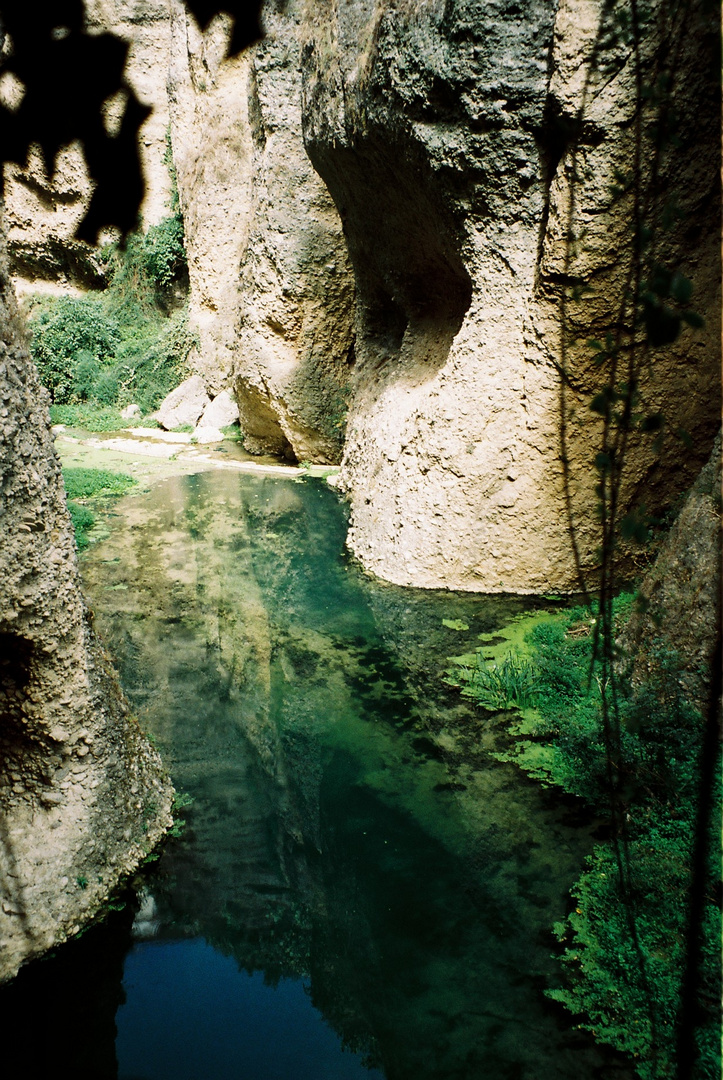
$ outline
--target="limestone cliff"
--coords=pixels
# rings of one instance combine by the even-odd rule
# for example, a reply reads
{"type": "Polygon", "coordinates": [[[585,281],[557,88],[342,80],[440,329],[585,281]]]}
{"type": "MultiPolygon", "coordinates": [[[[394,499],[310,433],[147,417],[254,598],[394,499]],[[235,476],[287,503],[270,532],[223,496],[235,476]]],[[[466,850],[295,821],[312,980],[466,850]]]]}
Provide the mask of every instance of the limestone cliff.
{"type": "Polygon", "coordinates": [[[721,498],[722,486],[721,463],[721,439],[719,434],[710,458],[700,473],[640,590],[644,605],[631,616],[620,644],[623,655],[633,661],[632,676],[634,683],[644,682],[656,665],[655,651],[661,644],[676,651],[682,662],[681,678],[689,698],[704,714],[708,708],[711,670],[720,662],[721,590],[721,498]]]}
{"type": "Polygon", "coordinates": [[[110,665],[92,630],[92,618],[81,593],[73,531],[65,504],[62,477],[50,434],[45,392],[39,386],[16,309],[3,238],[0,254],[0,517],[3,541],[0,550],[0,953],[0,982],[13,976],[22,963],[73,935],[95,914],[123,876],[135,870],[170,825],[171,790],[158,757],[131,718],[110,665]]]}
{"type": "MultiPolygon", "coordinates": [[[[4,168],[5,222],[14,274],[23,290],[40,289],[46,281],[62,288],[100,286],[103,282],[103,267],[94,248],[75,239],[75,231],[87,211],[93,188],[87,171],[82,146],[75,142],[61,151],[54,162],[45,162],[38,148],[32,148],[24,168],[8,162],[4,168]]],[[[147,192],[139,212],[146,228],[168,215],[171,181],[166,161],[167,151],[168,108],[166,88],[170,43],[168,0],[85,0],[86,17],[89,33],[109,32],[129,43],[125,79],[140,101],[153,110],[139,131],[139,149],[147,192]]],[[[106,123],[113,127],[123,106],[122,94],[107,104],[106,123]]]]}
{"type": "Polygon", "coordinates": [[[220,17],[202,34],[177,2],[173,9],[173,52],[169,84],[174,154],[185,226],[191,288],[191,320],[202,342],[194,365],[213,393],[232,383],[236,393],[247,447],[253,451],[270,451],[301,460],[334,461],[340,457],[353,352],[352,339],[353,284],[341,225],[331,198],[308,160],[302,142],[298,20],[293,3],[279,16],[268,4],[265,40],[242,56],[223,63],[228,35],[228,23],[220,17]]]}
{"type": "MultiPolygon", "coordinates": [[[[349,546],[369,570],[401,584],[485,591],[542,592],[577,588],[570,533],[571,522],[585,572],[594,577],[599,540],[595,468],[601,422],[588,408],[602,377],[588,339],[603,339],[632,283],[630,257],[636,194],[628,176],[637,154],[634,49],[622,39],[600,48],[603,0],[527,0],[522,6],[506,0],[334,0],[266,6],[266,38],[243,55],[226,61],[230,22],[219,14],[202,34],[178,0],[94,0],[88,17],[134,39],[129,80],[156,109],[152,177],[158,174],[162,117],[169,116],[190,266],[190,319],[201,343],[192,363],[211,394],[233,387],[249,449],[316,461],[343,460],[342,485],[352,504],[349,546]],[[170,113],[160,88],[167,75],[170,113]]],[[[654,170],[660,195],[645,211],[660,228],[656,258],[693,281],[693,307],[705,316],[705,328],[686,328],[676,343],[651,350],[641,371],[638,410],[665,418],[663,446],[635,431],[628,437],[621,509],[643,503],[650,513],[665,509],[689,486],[709,453],[719,420],[720,209],[715,61],[718,28],[700,0],[686,6],[682,24],[657,0],[641,43],[641,78],[652,87],[670,67],[672,92],[660,107],[676,125],[676,149],[640,169],[644,187],[654,170]],[[672,435],[681,429],[693,438],[690,452],[672,435]]]]}
{"type": "MultiPolygon", "coordinates": [[[[612,193],[616,172],[631,163],[634,74],[631,47],[617,51],[613,71],[592,66],[591,56],[602,8],[596,0],[529,1],[522,5],[507,1],[350,2],[308,4],[304,53],[304,120],[307,151],[339,208],[356,280],[356,367],[341,478],[353,506],[349,545],[367,567],[397,583],[487,591],[531,592],[575,587],[561,459],[569,459],[573,518],[585,568],[594,569],[597,539],[594,460],[599,429],[588,408],[598,377],[586,341],[608,326],[629,271],[631,204],[612,193]],[[565,331],[561,331],[560,296],[574,282],[595,285],[594,300],[569,300],[565,331]],[[567,442],[561,445],[561,334],[565,336],[567,442]],[[568,212],[573,175],[576,193],[571,220],[568,212]]],[[[667,234],[667,258],[694,279],[696,303],[707,316],[706,331],[686,331],[677,343],[654,357],[640,390],[648,408],[663,408],[670,428],[694,432],[694,451],[683,458],[673,440],[661,458],[640,440],[629,445],[630,480],[623,496],[631,500],[643,492],[650,510],[689,485],[709,450],[718,420],[719,385],[717,228],[706,227],[718,214],[715,80],[708,78],[717,34],[694,7],[693,22],[668,43],[651,36],[645,58],[647,79],[665,45],[679,53],[675,100],[682,143],[677,154],[663,165],[668,190],[678,194],[685,224],[667,234]]]]}

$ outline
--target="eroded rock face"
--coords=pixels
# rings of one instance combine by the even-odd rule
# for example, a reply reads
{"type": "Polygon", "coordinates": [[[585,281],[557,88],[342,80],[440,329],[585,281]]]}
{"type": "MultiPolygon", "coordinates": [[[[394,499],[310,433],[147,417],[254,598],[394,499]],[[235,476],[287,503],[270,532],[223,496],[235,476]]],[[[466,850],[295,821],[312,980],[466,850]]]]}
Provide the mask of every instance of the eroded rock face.
{"type": "Polygon", "coordinates": [[[72,526],[66,509],[62,479],[49,428],[45,393],[39,385],[17,314],[3,238],[0,256],[0,516],[3,540],[0,559],[0,982],[13,976],[21,964],[77,932],[100,908],[121,878],[136,869],[170,825],[171,788],[158,757],[129,713],[109,662],[92,629],[92,618],[81,593],[72,526]]]}
{"type": "Polygon", "coordinates": [[[710,458],[700,473],[640,590],[645,608],[633,612],[620,645],[623,654],[633,660],[632,679],[635,684],[646,683],[659,662],[655,652],[662,647],[675,650],[683,666],[682,677],[688,697],[704,714],[709,705],[710,679],[714,664],[720,663],[721,583],[721,438],[719,434],[710,458]]]}
{"type": "Polygon", "coordinates": [[[189,322],[199,335],[200,349],[190,359],[212,395],[229,386],[235,357],[235,325],[239,305],[238,272],[248,235],[252,153],[247,98],[248,61],[243,55],[224,62],[229,36],[229,21],[222,15],[213,20],[203,35],[178,0],[173,0],[171,7],[171,49],[168,85],[172,144],[185,237],[189,274],[189,322]]]}
{"type": "Polygon", "coordinates": [[[330,196],[308,160],[301,136],[301,95],[297,14],[292,3],[283,16],[266,12],[266,39],[241,57],[223,62],[229,25],[220,17],[201,35],[179,4],[173,9],[173,60],[169,82],[174,152],[185,227],[191,288],[190,317],[202,343],[193,364],[213,394],[233,382],[247,448],[315,461],[339,461],[347,403],[352,352],[352,279],[339,219],[330,196]]]}
{"type": "Polygon", "coordinates": [[[25,168],[9,162],[4,165],[4,182],[7,230],[15,275],[23,282],[51,281],[59,285],[98,284],[103,281],[103,269],[93,248],[89,245],[74,239],[75,232],[88,208],[92,190],[81,146],[76,144],[61,151],[57,156],[51,176],[38,149],[31,150],[25,168]]]}
{"type": "MultiPolygon", "coordinates": [[[[586,86],[586,71],[601,9],[596,0],[563,0],[557,9],[543,0],[513,6],[508,0],[365,4],[341,2],[309,6],[306,19],[304,124],[308,154],[330,189],[342,217],[357,284],[356,370],[341,477],[353,505],[349,545],[368,568],[396,583],[475,590],[532,592],[576,588],[560,457],[565,453],[571,465],[571,504],[584,567],[593,570],[597,537],[594,460],[599,430],[588,407],[598,376],[584,343],[608,323],[628,270],[630,203],[613,199],[614,168],[629,167],[633,80],[630,57],[623,57],[613,78],[598,72],[586,86]],[[560,417],[560,291],[573,277],[603,285],[593,302],[568,307],[572,338],[579,343],[565,358],[573,380],[566,404],[567,443],[562,447],[560,417]],[[570,176],[578,168],[574,227],[583,220],[588,231],[571,260],[565,239],[570,176]],[[576,151],[564,134],[586,95],[586,118],[576,151]]],[[[685,144],[675,161],[664,166],[685,204],[687,228],[700,230],[693,246],[682,230],[668,238],[668,259],[693,278],[700,305],[709,317],[706,331],[688,331],[656,360],[655,378],[643,387],[652,410],[664,401],[668,425],[696,432],[695,451],[683,462],[677,445],[658,460],[646,445],[631,443],[629,500],[646,491],[648,510],[691,482],[713,439],[719,398],[717,230],[705,230],[716,210],[715,104],[706,85],[706,50],[714,55],[714,29],[705,27],[684,44],[677,90],[685,144]]]]}
{"type": "MultiPolygon", "coordinates": [[[[32,150],[25,165],[6,164],[4,173],[6,226],[14,274],[24,289],[43,287],[39,283],[50,282],[63,288],[101,286],[105,272],[94,247],[74,239],[77,227],[87,211],[93,189],[80,143],[62,149],[54,162],[45,162],[38,150],[32,150]]],[[[139,149],[147,189],[140,215],[146,228],[169,215],[171,181],[167,160],[168,109],[166,83],[169,62],[170,28],[168,0],[85,0],[87,24],[91,32],[110,32],[130,44],[125,76],[140,102],[153,110],[139,131],[139,149]]],[[[108,123],[118,121],[122,102],[109,105],[108,123]]]]}

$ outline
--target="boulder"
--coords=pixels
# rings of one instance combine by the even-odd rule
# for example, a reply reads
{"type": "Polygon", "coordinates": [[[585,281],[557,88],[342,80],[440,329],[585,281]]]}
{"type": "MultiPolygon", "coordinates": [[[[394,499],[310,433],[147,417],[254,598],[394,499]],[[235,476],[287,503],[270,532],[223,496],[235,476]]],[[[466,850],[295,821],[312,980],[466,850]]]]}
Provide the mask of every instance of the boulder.
{"type": "Polygon", "coordinates": [[[196,443],[207,443],[220,442],[224,440],[224,435],[218,428],[209,426],[199,426],[194,433],[193,438],[196,443]]]}
{"type": "Polygon", "coordinates": [[[121,411],[121,417],[125,420],[129,420],[141,416],[141,408],[136,404],[130,404],[121,411]]]}
{"type": "Polygon", "coordinates": [[[202,379],[197,374],[187,379],[166,397],[158,410],[157,417],[159,424],[167,430],[171,430],[182,425],[188,424],[195,426],[210,401],[202,379]]]}
{"type": "Polygon", "coordinates": [[[223,390],[207,405],[199,422],[199,428],[211,428],[220,429],[238,422],[239,418],[239,409],[231,395],[227,390],[223,390]]]}

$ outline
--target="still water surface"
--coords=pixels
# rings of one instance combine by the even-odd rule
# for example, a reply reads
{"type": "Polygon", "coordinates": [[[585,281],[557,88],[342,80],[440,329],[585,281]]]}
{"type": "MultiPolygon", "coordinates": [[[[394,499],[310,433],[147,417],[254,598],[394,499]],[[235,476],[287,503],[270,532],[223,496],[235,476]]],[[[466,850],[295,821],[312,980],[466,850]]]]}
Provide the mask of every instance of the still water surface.
{"type": "MultiPolygon", "coordinates": [[[[336,495],[322,480],[287,481],[218,471],[166,480],[115,505],[110,536],[84,556],[84,576],[97,618],[135,711],[167,760],[177,789],[192,796],[185,835],[170,842],[130,908],[49,960],[30,966],[0,1001],[19,1039],[31,1014],[43,1024],[57,1063],[57,1040],[62,1040],[66,1062],[81,1075],[124,1080],[454,1080],[624,1077],[620,1064],[595,1047],[542,992],[560,979],[550,927],[565,914],[568,892],[591,845],[590,828],[577,812],[488,755],[502,736],[500,722],[475,712],[441,681],[448,657],[474,648],[478,634],[495,630],[531,601],[401,589],[368,579],[344,554],[345,513],[336,495]],[[441,620],[461,620],[468,630],[450,630],[441,620]]],[[[25,1051],[43,1057],[38,1040],[25,1051]]]]}

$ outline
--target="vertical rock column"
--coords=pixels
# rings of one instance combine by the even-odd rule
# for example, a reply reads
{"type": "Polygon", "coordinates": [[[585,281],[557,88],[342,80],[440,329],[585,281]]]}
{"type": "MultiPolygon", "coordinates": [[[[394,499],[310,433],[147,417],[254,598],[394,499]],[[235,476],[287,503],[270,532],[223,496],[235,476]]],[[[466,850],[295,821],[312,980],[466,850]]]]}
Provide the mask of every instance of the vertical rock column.
{"type": "Polygon", "coordinates": [[[248,448],[284,451],[299,460],[336,463],[341,457],[353,369],[353,276],[338,212],[324,184],[311,165],[302,142],[300,48],[297,4],[288,4],[284,15],[266,15],[266,38],[252,50],[249,97],[254,148],[250,237],[241,268],[241,298],[235,386],[248,448]]]}
{"type": "MultiPolygon", "coordinates": [[[[615,196],[616,170],[629,169],[635,100],[634,54],[629,44],[615,52],[613,70],[596,69],[583,96],[604,3],[599,0],[524,1],[319,0],[306,8],[303,60],[305,141],[310,158],[328,186],[343,220],[357,287],[356,364],[341,482],[351,499],[350,546],[368,569],[399,584],[485,591],[540,592],[579,588],[569,532],[562,455],[570,463],[575,528],[585,571],[594,578],[599,540],[595,465],[601,426],[588,406],[603,380],[587,338],[605,337],[625,285],[632,243],[631,199],[615,196]],[[595,297],[569,304],[565,336],[576,340],[570,358],[567,443],[561,440],[560,297],[576,283],[590,286],[595,297]],[[575,258],[569,259],[569,180],[578,173],[575,258]]],[[[672,437],[657,459],[650,439],[630,438],[621,513],[641,502],[657,513],[683,492],[708,454],[717,427],[720,396],[719,337],[720,229],[716,80],[710,73],[717,32],[701,24],[703,4],[691,4],[689,24],[665,42],[655,37],[669,9],[661,0],[644,43],[645,83],[651,85],[666,56],[678,58],[674,99],[683,144],[662,163],[666,199],[675,194],[686,215],[665,237],[664,263],[692,278],[706,329],[685,331],[675,345],[651,354],[644,376],[644,408],[664,411],[669,433],[683,427],[693,435],[692,451],[683,455],[672,437]]]]}
{"type": "Polygon", "coordinates": [[[174,155],[185,226],[190,279],[190,317],[201,342],[193,363],[212,394],[231,384],[237,399],[247,448],[254,452],[273,452],[296,460],[338,461],[341,454],[353,356],[353,281],[339,216],[325,186],[309,162],[302,140],[299,25],[295,4],[289,4],[282,16],[267,9],[265,39],[240,57],[224,61],[229,25],[219,16],[202,35],[178,3],[173,7],[173,48],[169,84],[174,155]]]}
{"type": "Polygon", "coordinates": [[[248,113],[248,59],[245,55],[225,60],[231,30],[227,16],[217,16],[202,34],[179,0],[171,0],[171,46],[168,86],[172,146],[181,209],[183,216],[190,285],[189,319],[199,338],[199,349],[189,358],[212,396],[230,385],[236,354],[236,323],[240,301],[238,275],[250,228],[252,144],[248,113]]]}
{"type": "Polygon", "coordinates": [[[0,982],[13,976],[21,964],[74,934],[95,915],[122,877],[135,870],[170,825],[171,787],[157,755],[132,718],[106,656],[92,630],[92,618],[81,592],[72,525],[66,510],[62,478],[49,427],[46,400],[29,355],[8,274],[4,236],[0,256],[0,654],[0,982]]]}

